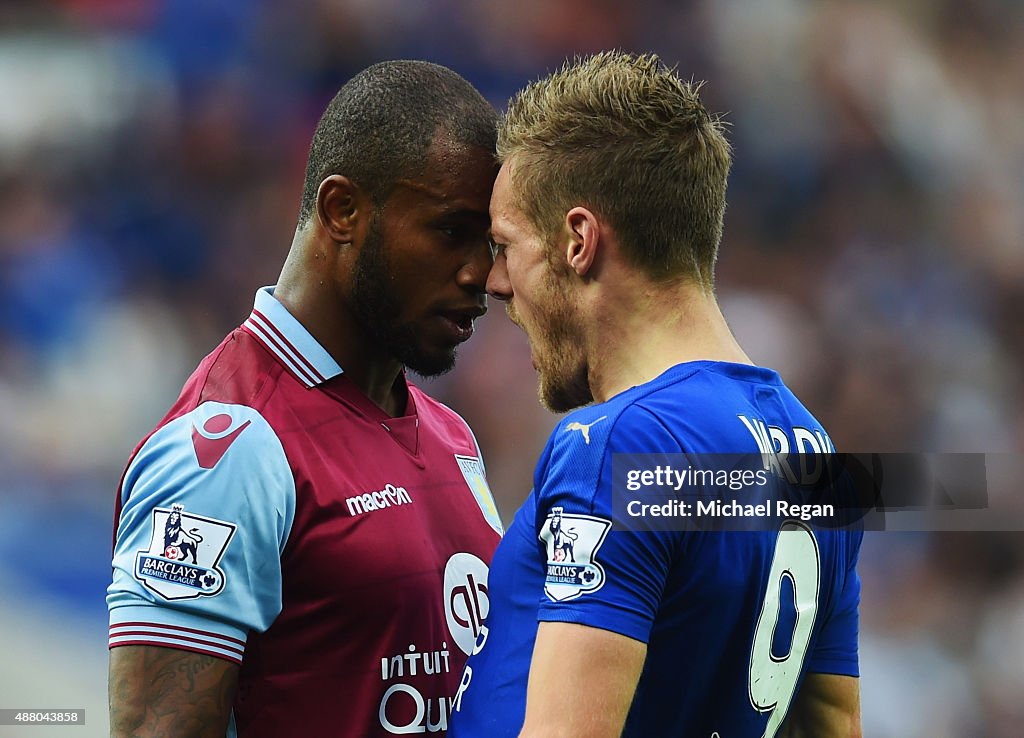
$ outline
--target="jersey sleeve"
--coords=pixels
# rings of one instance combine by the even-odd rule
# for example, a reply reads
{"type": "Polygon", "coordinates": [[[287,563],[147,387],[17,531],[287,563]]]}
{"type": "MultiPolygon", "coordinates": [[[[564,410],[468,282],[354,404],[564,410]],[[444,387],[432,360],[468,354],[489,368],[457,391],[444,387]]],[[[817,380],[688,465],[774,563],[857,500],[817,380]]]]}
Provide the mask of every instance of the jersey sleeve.
{"type": "Polygon", "coordinates": [[[249,631],[264,631],[281,611],[281,556],[293,521],[295,502],[294,479],[283,448],[275,432],[259,412],[247,406],[208,402],[160,427],[136,453],[124,475],[120,491],[120,514],[116,525],[112,582],[106,595],[110,616],[110,648],[126,645],[154,645],[205,653],[240,663],[249,631]]]}
{"type": "Polygon", "coordinates": [[[822,628],[813,651],[808,660],[808,672],[855,676],[859,676],[858,641],[858,630],[859,626],[858,611],[860,599],[861,583],[856,567],[864,531],[850,532],[847,556],[847,566],[836,604],[822,628]]]}
{"type": "Polygon", "coordinates": [[[555,431],[557,435],[544,475],[537,478],[537,536],[546,564],[545,588],[538,610],[539,621],[571,622],[612,631],[647,643],[678,543],[668,532],[612,530],[612,464],[615,453],[680,453],[679,444],[649,412],[633,405],[612,422],[588,419],[564,421],[555,431]],[[573,431],[589,422],[588,436],[573,431]],[[601,422],[608,422],[609,427],[601,428],[601,422]]]}

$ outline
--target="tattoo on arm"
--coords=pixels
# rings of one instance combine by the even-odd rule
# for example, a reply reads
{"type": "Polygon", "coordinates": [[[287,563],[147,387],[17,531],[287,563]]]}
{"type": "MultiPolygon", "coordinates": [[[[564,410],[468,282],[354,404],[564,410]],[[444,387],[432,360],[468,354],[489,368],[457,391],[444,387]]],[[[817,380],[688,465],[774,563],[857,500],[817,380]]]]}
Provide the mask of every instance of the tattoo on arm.
{"type": "Polygon", "coordinates": [[[116,738],[224,738],[238,682],[238,666],[224,659],[175,649],[150,646],[123,646],[111,650],[109,688],[111,735],[116,738]]]}

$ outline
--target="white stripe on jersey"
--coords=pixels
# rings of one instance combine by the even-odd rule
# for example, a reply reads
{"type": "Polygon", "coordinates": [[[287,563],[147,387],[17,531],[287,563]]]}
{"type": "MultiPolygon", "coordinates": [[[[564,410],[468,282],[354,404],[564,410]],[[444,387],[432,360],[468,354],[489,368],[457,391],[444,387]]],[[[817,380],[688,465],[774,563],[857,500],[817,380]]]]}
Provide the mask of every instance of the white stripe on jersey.
{"type": "Polygon", "coordinates": [[[281,343],[276,340],[268,328],[258,321],[258,316],[251,315],[244,325],[276,355],[310,388],[318,383],[314,376],[306,366],[304,361],[281,343]]]}
{"type": "Polygon", "coordinates": [[[109,646],[140,645],[162,645],[200,651],[225,658],[240,663],[244,652],[244,644],[238,640],[211,632],[177,626],[155,623],[130,622],[110,625],[109,646]]]}

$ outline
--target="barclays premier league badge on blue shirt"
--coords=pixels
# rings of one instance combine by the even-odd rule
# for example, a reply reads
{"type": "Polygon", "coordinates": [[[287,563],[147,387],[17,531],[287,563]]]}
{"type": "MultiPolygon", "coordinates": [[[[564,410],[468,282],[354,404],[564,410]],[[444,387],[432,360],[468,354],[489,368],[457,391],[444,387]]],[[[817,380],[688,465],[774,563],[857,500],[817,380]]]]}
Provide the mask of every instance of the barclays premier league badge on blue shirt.
{"type": "Polygon", "coordinates": [[[596,560],[596,555],[612,525],[609,520],[593,516],[565,513],[563,507],[551,507],[538,538],[545,544],[547,555],[545,593],[550,599],[557,602],[571,600],[587,593],[596,591],[602,587],[605,581],[605,571],[596,560]]]}
{"type": "Polygon", "coordinates": [[[145,587],[167,600],[181,600],[216,595],[223,590],[225,582],[224,572],[218,566],[236,530],[236,525],[215,519],[186,512],[183,505],[175,504],[170,509],[154,508],[151,542],[148,549],[137,553],[134,575],[145,587]]]}

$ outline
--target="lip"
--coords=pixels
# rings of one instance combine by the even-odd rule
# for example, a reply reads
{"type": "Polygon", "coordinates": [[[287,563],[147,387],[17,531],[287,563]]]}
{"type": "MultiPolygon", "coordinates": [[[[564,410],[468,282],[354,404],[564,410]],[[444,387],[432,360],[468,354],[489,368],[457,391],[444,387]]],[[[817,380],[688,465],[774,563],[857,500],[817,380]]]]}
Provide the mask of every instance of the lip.
{"type": "Polygon", "coordinates": [[[441,311],[440,317],[450,335],[455,343],[463,343],[473,336],[474,329],[474,320],[486,313],[486,308],[478,306],[462,308],[441,311]]]}

